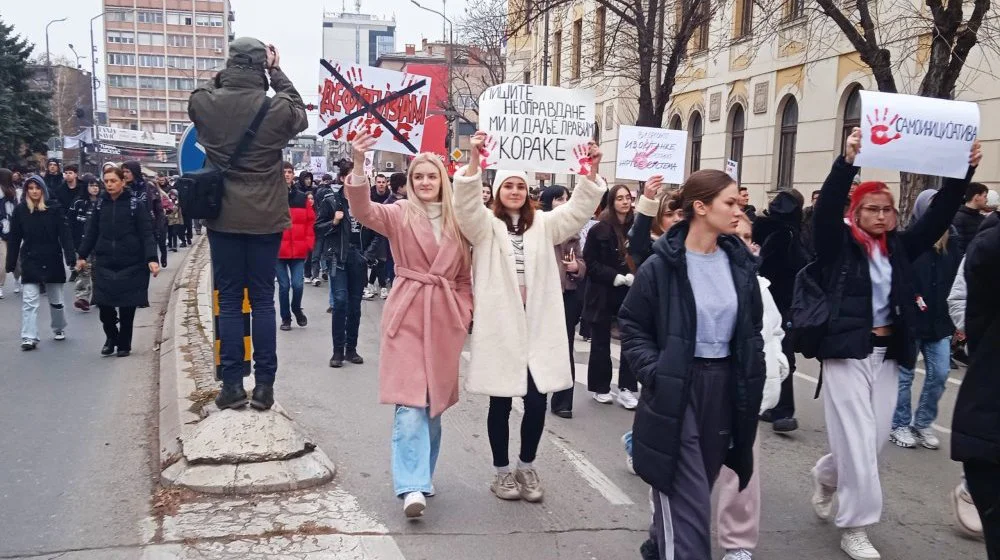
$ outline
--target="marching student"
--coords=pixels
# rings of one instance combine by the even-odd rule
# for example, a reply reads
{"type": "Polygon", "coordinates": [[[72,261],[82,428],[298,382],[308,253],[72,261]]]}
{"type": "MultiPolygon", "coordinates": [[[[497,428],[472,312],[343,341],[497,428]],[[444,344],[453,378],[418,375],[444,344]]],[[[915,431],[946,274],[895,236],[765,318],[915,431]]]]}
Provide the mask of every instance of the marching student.
{"type": "Polygon", "coordinates": [[[385,237],[391,245],[396,264],[397,284],[389,294],[382,316],[379,377],[379,399],[382,404],[396,404],[392,440],[392,469],[395,494],[404,500],[403,510],[407,517],[420,517],[426,506],[425,495],[434,495],[432,479],[440,449],[442,413],[458,401],[460,356],[472,317],[471,259],[468,244],[458,227],[451,186],[443,164],[435,154],[418,154],[409,166],[406,200],[385,205],[371,200],[367,180],[358,172],[363,169],[365,152],[373,149],[376,139],[364,131],[352,141],[355,172],[346,178],[344,190],[353,215],[361,224],[385,237]]]}
{"type": "Polygon", "coordinates": [[[641,267],[619,313],[623,352],[643,386],[633,425],[634,470],[652,487],[653,517],[649,539],[640,548],[644,558],[708,559],[711,555],[711,489],[724,463],[737,473],[741,491],[747,485],[754,469],[753,449],[766,369],[761,332],[763,309],[754,258],[735,234],[742,216],[737,185],[724,171],[703,169],[691,175],[681,187],[684,217],[653,245],[653,253],[641,267]]]}
{"type": "Polygon", "coordinates": [[[553,248],[577,233],[596,208],[607,187],[596,173],[602,155],[596,143],[588,144],[589,166],[569,202],[549,212],[536,212],[528,197],[527,172],[498,169],[493,185],[495,201],[492,212],[482,202],[480,156],[487,135],[481,130],[473,136],[469,165],[455,174],[455,202],[458,225],[473,248],[473,281],[477,319],[472,327],[470,364],[465,388],[471,392],[491,396],[487,424],[496,475],[490,489],[499,499],[537,501],[544,499],[541,483],[533,463],[544,427],[546,394],[570,388],[574,382],[567,352],[551,350],[564,347],[564,314],[559,266],[553,248]],[[517,469],[512,471],[508,463],[509,419],[513,397],[524,398],[524,414],[521,425],[521,447],[517,469]]]}
{"type": "MultiPolygon", "coordinates": [[[[67,220],[72,233],[76,251],[78,251],[83,241],[87,224],[97,206],[98,198],[102,191],[102,187],[97,177],[89,173],[83,175],[80,180],[85,191],[85,196],[77,197],[73,202],[67,213],[67,220]]],[[[93,261],[92,257],[83,269],[78,271],[74,289],[74,307],[83,312],[89,312],[93,293],[92,271],[93,261]]]]}
{"type": "Polygon", "coordinates": [[[912,262],[931,247],[947,231],[975,169],[981,159],[981,149],[977,140],[969,156],[970,170],[964,179],[947,178],[924,214],[905,231],[896,231],[897,215],[891,190],[882,182],[863,182],[849,195],[853,178],[860,170],[853,164],[862,147],[861,130],[856,127],[823,185],[814,215],[814,242],[827,304],[840,311],[826,323],[824,334],[818,337],[816,357],[822,361],[824,408],[830,453],[819,459],[812,471],[815,486],[812,502],[818,518],[830,519],[835,494],[840,505],[834,523],[842,530],[841,549],[854,560],[873,560],[882,558],[868,537],[867,528],[881,520],[882,494],[877,459],[888,440],[897,399],[899,367],[914,368],[916,356],[916,312],[912,262]],[[846,217],[842,209],[849,202],[846,217]]]}

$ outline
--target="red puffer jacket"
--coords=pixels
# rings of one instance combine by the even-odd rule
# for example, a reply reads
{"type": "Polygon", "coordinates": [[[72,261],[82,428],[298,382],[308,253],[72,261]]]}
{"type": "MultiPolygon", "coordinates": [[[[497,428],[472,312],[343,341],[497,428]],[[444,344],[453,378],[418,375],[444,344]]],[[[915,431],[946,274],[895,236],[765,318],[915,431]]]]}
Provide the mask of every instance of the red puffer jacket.
{"type": "Polygon", "coordinates": [[[281,244],[278,257],[282,259],[306,259],[314,247],[315,241],[314,225],[315,219],[315,213],[312,201],[308,199],[306,195],[296,189],[292,189],[289,193],[289,203],[292,226],[283,231],[281,244]]]}

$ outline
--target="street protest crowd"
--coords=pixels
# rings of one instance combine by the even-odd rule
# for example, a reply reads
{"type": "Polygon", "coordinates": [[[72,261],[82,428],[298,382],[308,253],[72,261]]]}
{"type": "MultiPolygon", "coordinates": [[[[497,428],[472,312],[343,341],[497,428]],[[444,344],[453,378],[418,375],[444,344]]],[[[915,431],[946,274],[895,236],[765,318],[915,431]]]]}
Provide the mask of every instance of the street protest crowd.
{"type": "Polygon", "coordinates": [[[148,278],[168,266],[168,255],[206,229],[218,299],[222,385],[216,403],[220,409],[271,408],[278,368],[277,333],[310,325],[302,304],[305,285],[327,286],[332,345],[329,368],[363,364],[357,343],[364,300],[383,299],[378,402],[395,406],[391,455],[392,484],[407,518],[424,516],[442,446],[441,416],[467,392],[490,396],[484,415],[494,468],[488,488],[498,499],[541,502],[549,491],[535,462],[548,411],[565,421],[573,418],[574,342],[578,334],[591,342],[586,386],[595,402],[635,410],[633,429],[623,435],[625,466],[650,485],[651,522],[648,541],[637,543],[642,559],[710,559],[713,490],[718,485],[717,538],[727,560],[750,559],[758,543],[761,495],[757,435],[760,420],[779,433],[797,430],[793,385],[797,357],[819,359],[829,451],[812,468],[814,513],[840,530],[843,553],[856,560],[881,558],[867,531],[883,516],[878,456],[886,444],[936,449],[941,445],[931,426],[953,360],[968,365],[954,414],[950,454],[965,470],[951,496],[959,530],[984,538],[990,560],[1000,560],[1000,334],[1000,303],[993,289],[1000,280],[1000,216],[986,186],[972,181],[983,151],[972,137],[955,165],[962,172],[919,194],[911,216],[901,216],[887,184],[860,180],[860,162],[888,141],[855,128],[808,208],[798,190],[781,191],[759,213],[732,175],[721,170],[697,170],[676,183],[660,175],[645,176],[638,191],[601,177],[602,149],[591,140],[574,150],[575,187],[529,188],[530,173],[493,152],[489,130],[474,134],[468,163],[452,173],[435,153],[414,154],[405,173],[365,174],[365,155],[383,141],[370,129],[351,135],[352,157],[319,178],[282,161],[282,147],[308,125],[302,98],[280,68],[278,50],[253,38],[234,40],[226,66],[211,84],[192,92],[189,111],[211,166],[224,171],[214,215],[198,205],[212,195],[205,177],[146,180],[137,161],[105,166],[100,178],[50,160],[44,177],[0,170],[3,263],[22,299],[22,350],[38,347],[40,294],[48,298],[53,339],[64,340],[68,326],[62,295],[69,268],[75,285],[73,307],[83,313],[97,304],[107,337],[101,355],[129,356],[135,310],[148,306],[148,278]],[[255,388],[249,397],[243,387],[243,290],[251,304],[255,388]],[[517,462],[511,464],[509,422],[514,398],[524,399],[517,462]],[[922,354],[927,377],[914,411],[911,391],[918,354],[922,354]],[[612,391],[612,338],[621,339],[617,391],[612,391]],[[463,387],[459,382],[463,348],[470,352],[463,387]]]}

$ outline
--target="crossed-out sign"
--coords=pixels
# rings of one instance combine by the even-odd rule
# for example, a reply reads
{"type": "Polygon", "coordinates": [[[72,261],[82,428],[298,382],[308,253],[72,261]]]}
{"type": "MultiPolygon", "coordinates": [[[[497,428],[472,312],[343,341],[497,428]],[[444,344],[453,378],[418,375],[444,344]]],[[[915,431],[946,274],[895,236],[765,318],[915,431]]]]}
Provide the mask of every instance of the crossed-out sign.
{"type": "Polygon", "coordinates": [[[320,64],[330,76],[321,76],[319,118],[326,126],[318,133],[322,136],[332,135],[333,139],[350,141],[361,132],[367,130],[377,139],[374,149],[413,155],[419,153],[430,99],[431,78],[379,68],[351,64],[344,66],[321,59],[320,64]]]}

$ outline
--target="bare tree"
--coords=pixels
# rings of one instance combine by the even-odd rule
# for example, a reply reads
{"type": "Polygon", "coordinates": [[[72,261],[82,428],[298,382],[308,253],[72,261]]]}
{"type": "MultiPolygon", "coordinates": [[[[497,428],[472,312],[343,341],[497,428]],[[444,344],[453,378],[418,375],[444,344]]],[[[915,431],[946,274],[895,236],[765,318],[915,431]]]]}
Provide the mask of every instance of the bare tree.
{"type": "MultiPolygon", "coordinates": [[[[462,45],[456,45],[456,55],[464,64],[453,70],[453,96],[462,101],[462,108],[478,116],[478,97],[482,92],[490,87],[506,82],[506,65],[505,50],[508,37],[507,0],[483,0],[473,8],[467,8],[458,23],[458,31],[462,45]]],[[[460,118],[470,123],[474,122],[459,109],[460,118]]]]}

